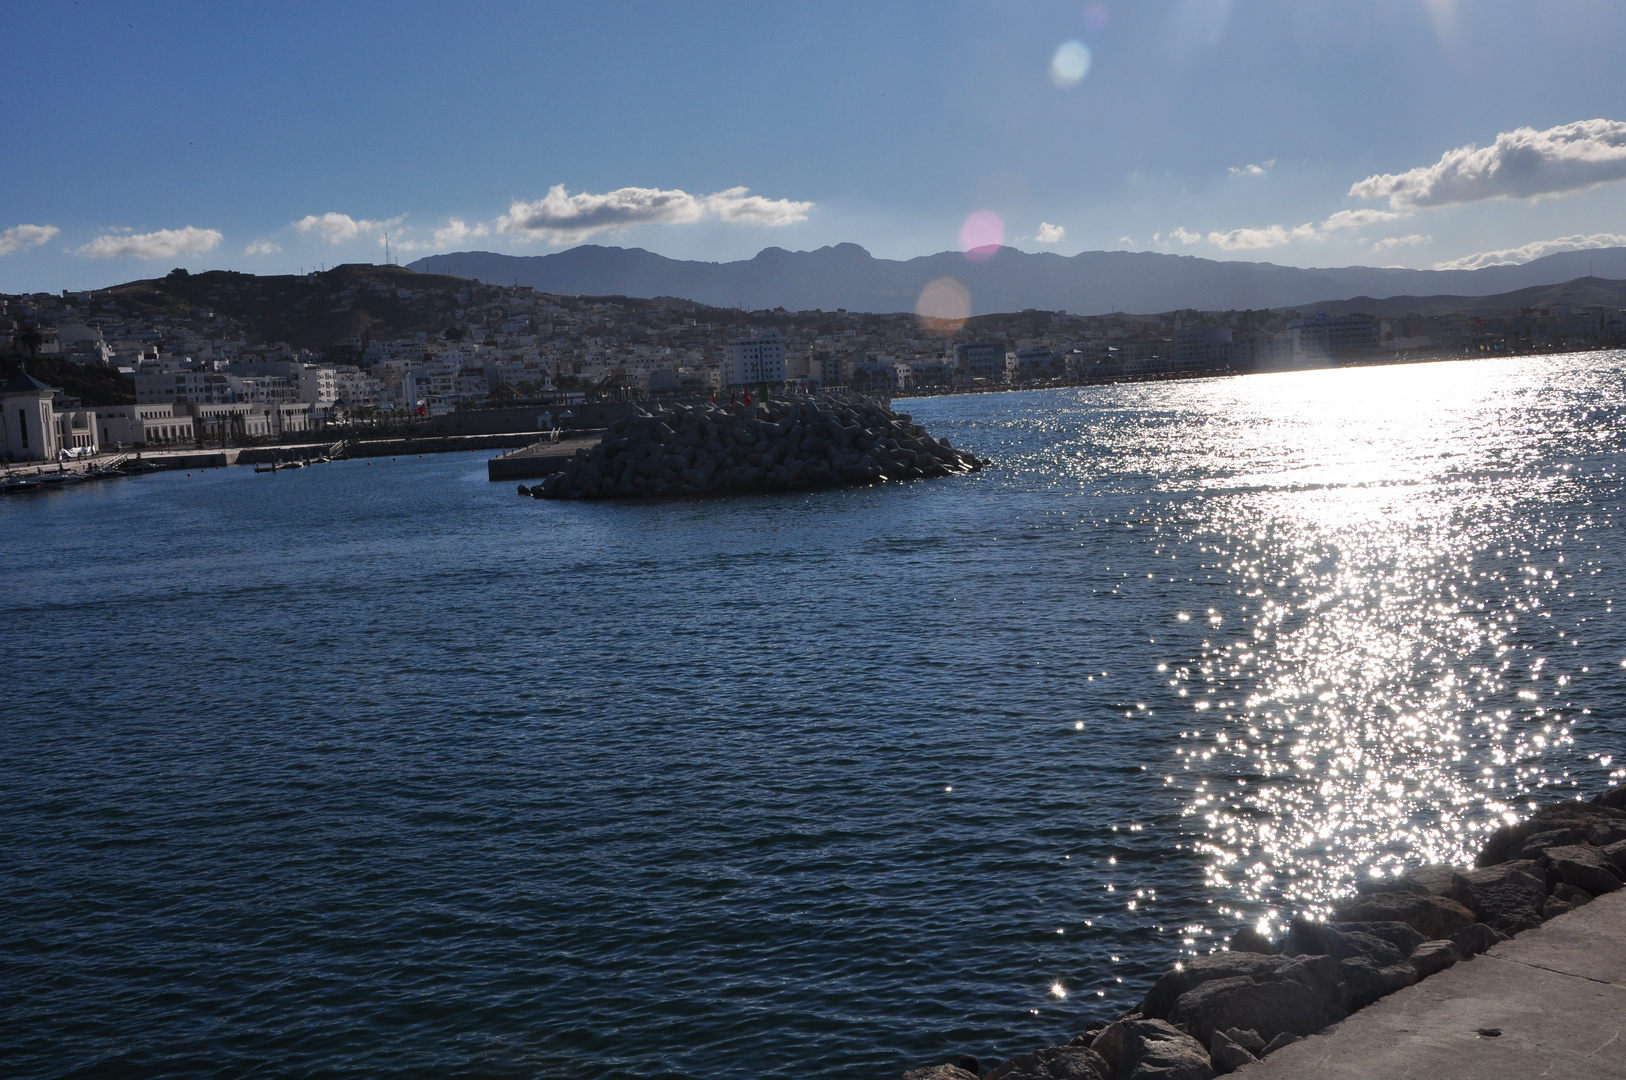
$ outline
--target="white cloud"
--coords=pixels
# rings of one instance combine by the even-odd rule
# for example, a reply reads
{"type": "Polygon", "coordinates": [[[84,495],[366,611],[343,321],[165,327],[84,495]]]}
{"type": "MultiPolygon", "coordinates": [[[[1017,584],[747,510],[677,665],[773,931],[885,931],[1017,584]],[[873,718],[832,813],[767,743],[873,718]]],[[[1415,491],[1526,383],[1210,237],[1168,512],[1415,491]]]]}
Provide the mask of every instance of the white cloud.
{"type": "Polygon", "coordinates": [[[281,252],[281,246],[269,240],[261,240],[250,243],[243,252],[247,255],[267,255],[281,252]]]}
{"type": "Polygon", "coordinates": [[[446,226],[435,231],[432,242],[436,247],[457,245],[472,237],[483,237],[489,235],[489,227],[482,222],[470,227],[460,218],[451,218],[446,226]]]}
{"type": "Polygon", "coordinates": [[[1481,252],[1450,261],[1435,264],[1434,270],[1480,269],[1488,266],[1525,263],[1560,251],[1585,250],[1626,246],[1626,234],[1575,235],[1546,241],[1539,241],[1513,248],[1481,252]]]}
{"type": "Polygon", "coordinates": [[[19,249],[44,244],[58,234],[60,230],[53,226],[43,226],[27,224],[21,224],[0,232],[0,255],[8,254],[19,249]]]}
{"type": "MultiPolygon", "coordinates": [[[[1326,240],[1332,232],[1359,229],[1409,218],[1409,213],[1369,209],[1337,211],[1319,223],[1309,222],[1296,226],[1271,225],[1259,228],[1243,228],[1226,231],[1214,231],[1207,234],[1207,241],[1224,250],[1259,250],[1283,246],[1292,242],[1326,240]]],[[[1172,235],[1184,243],[1193,243],[1203,237],[1178,228],[1172,235]]]]}
{"type": "Polygon", "coordinates": [[[1432,235],[1414,234],[1404,236],[1383,238],[1373,244],[1373,252],[1378,252],[1404,246],[1415,246],[1432,242],[1432,235]]]}
{"type": "Polygon", "coordinates": [[[1035,238],[1036,242],[1042,244],[1057,244],[1063,242],[1065,238],[1065,227],[1045,222],[1041,222],[1035,238]]]}
{"type": "Polygon", "coordinates": [[[363,233],[374,233],[396,226],[404,219],[400,216],[380,221],[353,218],[345,214],[330,212],[320,215],[309,215],[293,223],[293,227],[303,234],[316,236],[335,245],[354,240],[363,233]]]}
{"type": "Polygon", "coordinates": [[[1276,164],[1276,159],[1271,159],[1259,164],[1250,164],[1239,167],[1230,167],[1228,171],[1231,175],[1256,176],[1266,175],[1268,170],[1276,164]]]}
{"type": "Polygon", "coordinates": [[[1261,228],[1242,228],[1224,232],[1214,231],[1207,234],[1208,241],[1224,250],[1256,250],[1282,246],[1293,241],[1315,239],[1320,235],[1314,223],[1307,223],[1290,229],[1280,225],[1272,225],[1261,228]]]}
{"type": "Polygon", "coordinates": [[[116,258],[125,257],[146,259],[169,258],[181,255],[203,253],[214,249],[223,239],[223,233],[213,229],[202,229],[189,226],[179,229],[166,229],[144,234],[108,234],[100,236],[76,250],[79,255],[98,258],[116,258]]]}
{"type": "Polygon", "coordinates": [[[1371,209],[1341,210],[1329,216],[1320,226],[1322,231],[1331,231],[1345,229],[1359,229],[1403,219],[1410,215],[1403,213],[1371,209]]]}
{"type": "Polygon", "coordinates": [[[593,236],[633,226],[652,224],[690,224],[712,215],[725,222],[751,225],[784,226],[805,220],[813,203],[751,196],[746,188],[736,187],[708,196],[695,196],[681,190],[628,187],[601,194],[583,192],[571,196],[562,184],[551,187],[544,198],[535,202],[514,201],[507,214],[498,219],[498,230],[544,239],[553,244],[579,243],[593,236]]]}
{"type": "Polygon", "coordinates": [[[1558,194],[1626,178],[1626,123],[1596,118],[1538,131],[1527,127],[1499,134],[1493,146],[1478,148],[1471,144],[1445,153],[1437,163],[1402,173],[1371,176],[1351,186],[1350,196],[1363,199],[1388,198],[1392,208],[1441,206],[1504,198],[1530,198],[1558,194]]]}
{"type": "Polygon", "coordinates": [[[1169,235],[1173,239],[1182,244],[1189,245],[1200,241],[1204,238],[1201,233],[1187,230],[1182,227],[1176,227],[1169,235]]]}
{"type": "Polygon", "coordinates": [[[706,197],[705,207],[725,222],[776,227],[785,226],[805,221],[814,204],[784,199],[775,200],[748,194],[749,188],[737,187],[706,197]]]}
{"type": "MultiPolygon", "coordinates": [[[[431,237],[417,240],[413,235],[414,230],[409,227],[391,237],[391,244],[398,252],[434,251],[462,245],[471,239],[489,236],[492,232],[491,224],[480,222],[470,224],[460,218],[453,217],[448,220],[446,225],[433,231],[431,237]]],[[[383,239],[381,235],[379,241],[382,245],[383,239]]]]}

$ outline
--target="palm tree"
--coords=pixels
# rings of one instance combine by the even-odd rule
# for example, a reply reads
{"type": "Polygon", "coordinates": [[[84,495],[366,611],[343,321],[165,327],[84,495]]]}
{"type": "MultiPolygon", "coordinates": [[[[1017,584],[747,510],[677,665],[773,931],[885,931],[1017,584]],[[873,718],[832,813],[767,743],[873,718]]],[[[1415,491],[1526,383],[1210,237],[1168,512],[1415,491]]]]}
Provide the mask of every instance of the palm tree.
{"type": "Polygon", "coordinates": [[[24,327],[17,337],[18,342],[27,350],[28,356],[31,361],[37,358],[37,350],[44,343],[44,338],[37,325],[29,325],[24,327]]]}

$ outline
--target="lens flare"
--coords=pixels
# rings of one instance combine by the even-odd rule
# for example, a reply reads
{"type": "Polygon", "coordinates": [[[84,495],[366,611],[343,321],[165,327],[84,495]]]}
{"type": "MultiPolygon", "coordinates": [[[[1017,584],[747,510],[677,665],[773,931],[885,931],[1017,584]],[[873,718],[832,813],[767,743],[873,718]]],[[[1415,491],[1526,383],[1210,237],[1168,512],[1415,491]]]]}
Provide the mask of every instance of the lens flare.
{"type": "Polygon", "coordinates": [[[944,336],[954,334],[971,314],[971,299],[968,290],[953,278],[939,278],[927,284],[919,296],[915,310],[922,329],[931,334],[944,336]]]}
{"type": "Polygon", "coordinates": [[[1078,40],[1069,40],[1060,45],[1053,56],[1050,67],[1050,79],[1057,88],[1070,88],[1081,82],[1088,72],[1091,64],[1091,53],[1087,46],[1078,40]]]}
{"type": "Polygon", "coordinates": [[[968,258],[974,261],[982,261],[992,257],[1004,243],[1006,233],[1004,221],[991,210],[978,210],[968,216],[962,226],[960,233],[961,246],[968,258]]]}

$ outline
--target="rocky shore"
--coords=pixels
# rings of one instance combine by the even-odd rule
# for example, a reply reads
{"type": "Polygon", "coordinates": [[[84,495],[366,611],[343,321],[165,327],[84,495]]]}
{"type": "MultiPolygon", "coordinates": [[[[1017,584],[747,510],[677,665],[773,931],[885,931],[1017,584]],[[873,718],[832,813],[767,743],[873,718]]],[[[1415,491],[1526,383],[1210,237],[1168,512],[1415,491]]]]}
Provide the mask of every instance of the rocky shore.
{"type": "Polygon", "coordinates": [[[1356,895],[1338,903],[1329,922],[1295,921],[1281,942],[1270,942],[1247,928],[1232,937],[1231,950],[1179,962],[1159,979],[1136,1008],[1108,1022],[1094,1023],[1067,1044],[1038,1050],[986,1069],[972,1056],[907,1072],[903,1080],[1202,1080],[1241,1069],[1281,1047],[1322,1030],[1388,994],[1476,956],[1498,942],[1583,905],[1597,895],[1621,889],[1626,875],[1626,788],[1613,788],[1589,802],[1567,801],[1543,807],[1526,820],[1493,832],[1471,869],[1424,865],[1399,878],[1361,882],[1356,895]]]}
{"type": "Polygon", "coordinates": [[[577,453],[561,471],[519,492],[539,498],[598,499],[711,495],[864,485],[885,481],[938,477],[976,471],[989,463],[931,437],[923,427],[871,399],[772,401],[754,407],[675,406],[621,420],[610,426],[596,447],[577,453]]]}

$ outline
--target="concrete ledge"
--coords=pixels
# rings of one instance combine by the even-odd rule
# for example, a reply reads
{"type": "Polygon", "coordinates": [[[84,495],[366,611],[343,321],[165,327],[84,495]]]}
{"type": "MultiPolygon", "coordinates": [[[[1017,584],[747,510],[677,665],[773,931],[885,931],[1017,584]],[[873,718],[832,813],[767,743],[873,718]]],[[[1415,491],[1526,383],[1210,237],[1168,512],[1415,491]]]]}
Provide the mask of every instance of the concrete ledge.
{"type": "Polygon", "coordinates": [[[1499,1080],[1503,1078],[1626,1078],[1626,894],[1625,890],[1604,896],[1371,1005],[1324,1032],[1284,1048],[1234,1074],[1252,1080],[1404,1080],[1499,1080]]]}
{"type": "Polygon", "coordinates": [[[597,444],[600,437],[596,433],[592,437],[563,439],[556,443],[547,441],[537,442],[488,461],[488,479],[495,481],[541,478],[562,470],[578,449],[587,449],[597,444]]]}

